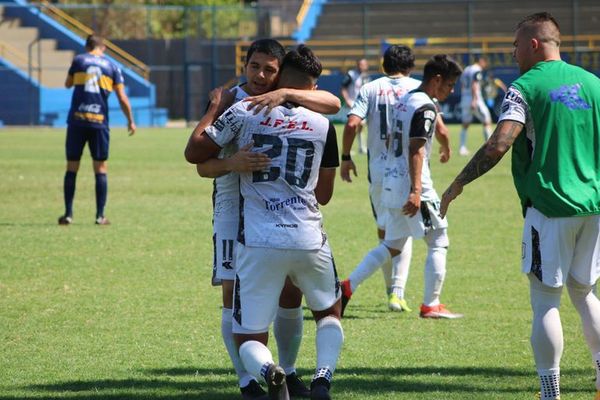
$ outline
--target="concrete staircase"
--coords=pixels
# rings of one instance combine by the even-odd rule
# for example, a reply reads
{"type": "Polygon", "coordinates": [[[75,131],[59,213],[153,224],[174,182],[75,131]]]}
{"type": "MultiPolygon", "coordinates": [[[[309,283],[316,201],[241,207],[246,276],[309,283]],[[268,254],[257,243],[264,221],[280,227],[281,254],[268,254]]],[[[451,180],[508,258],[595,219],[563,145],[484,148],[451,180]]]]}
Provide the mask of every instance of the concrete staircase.
{"type": "Polygon", "coordinates": [[[75,52],[70,50],[57,50],[57,40],[51,39],[41,39],[38,28],[21,26],[21,21],[17,18],[4,17],[4,7],[0,7],[0,40],[12,50],[3,54],[3,58],[19,69],[25,74],[42,85],[49,88],[63,88],[67,73],[75,52]]]}

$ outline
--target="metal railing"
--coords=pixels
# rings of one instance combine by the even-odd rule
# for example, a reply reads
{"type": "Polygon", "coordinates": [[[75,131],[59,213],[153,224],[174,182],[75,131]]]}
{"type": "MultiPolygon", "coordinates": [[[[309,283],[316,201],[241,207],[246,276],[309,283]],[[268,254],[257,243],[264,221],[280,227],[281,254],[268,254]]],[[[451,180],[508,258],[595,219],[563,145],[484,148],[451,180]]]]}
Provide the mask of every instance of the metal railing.
{"type": "MultiPolygon", "coordinates": [[[[45,0],[40,1],[41,8],[45,13],[77,34],[82,37],[93,34],[95,32],[90,28],[83,24],[60,9],[54,6],[45,0]]],[[[148,80],[150,75],[150,70],[148,66],[132,55],[110,41],[105,39],[104,42],[109,54],[120,62],[138,73],[148,80]]]]}

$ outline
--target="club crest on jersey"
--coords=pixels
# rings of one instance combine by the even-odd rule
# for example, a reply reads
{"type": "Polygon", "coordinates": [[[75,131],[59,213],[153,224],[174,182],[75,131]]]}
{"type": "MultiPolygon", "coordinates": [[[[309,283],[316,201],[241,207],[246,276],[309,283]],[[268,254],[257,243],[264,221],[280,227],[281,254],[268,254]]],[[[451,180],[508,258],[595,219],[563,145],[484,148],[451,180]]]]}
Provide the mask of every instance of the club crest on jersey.
{"type": "Polygon", "coordinates": [[[309,127],[308,121],[301,121],[289,120],[277,118],[268,117],[259,123],[263,126],[268,126],[276,128],[282,128],[280,129],[290,130],[294,129],[299,130],[313,131],[313,128],[309,127]]]}
{"type": "Polygon", "coordinates": [[[563,104],[571,110],[582,110],[589,109],[592,107],[580,96],[579,92],[582,87],[580,83],[572,85],[564,85],[554,90],[550,91],[549,95],[552,102],[559,102],[563,104]]]}

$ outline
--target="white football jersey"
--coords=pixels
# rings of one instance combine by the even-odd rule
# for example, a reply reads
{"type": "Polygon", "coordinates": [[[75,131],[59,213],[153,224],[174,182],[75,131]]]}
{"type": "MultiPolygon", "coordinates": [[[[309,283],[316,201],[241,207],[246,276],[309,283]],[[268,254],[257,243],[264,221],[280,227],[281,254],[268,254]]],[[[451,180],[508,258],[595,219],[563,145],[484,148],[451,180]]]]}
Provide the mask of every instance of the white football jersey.
{"type": "Polygon", "coordinates": [[[353,114],[363,119],[367,119],[368,127],[368,136],[367,140],[369,163],[369,182],[376,184],[381,184],[383,177],[387,152],[386,141],[392,130],[392,109],[401,97],[420,86],[421,81],[409,77],[391,78],[386,76],[366,84],[362,87],[356,100],[349,114],[353,114]]]}
{"type": "Polygon", "coordinates": [[[435,131],[437,108],[433,100],[424,91],[413,91],[404,96],[398,103],[394,109],[394,126],[389,145],[383,182],[382,205],[391,208],[402,208],[408,199],[412,184],[409,169],[409,144],[411,139],[426,140],[421,178],[422,186],[421,201],[438,201],[438,196],[434,189],[429,166],[429,162],[433,135],[435,131]]]}
{"type": "Polygon", "coordinates": [[[346,88],[351,99],[356,99],[357,96],[361,87],[369,81],[369,77],[368,73],[362,73],[355,69],[353,69],[348,71],[342,82],[342,86],[346,88]]]}
{"type": "Polygon", "coordinates": [[[220,147],[234,142],[239,148],[253,141],[253,151],[262,151],[271,158],[273,164],[266,170],[240,174],[240,219],[238,240],[247,246],[272,248],[313,250],[321,248],[325,238],[322,229],[322,218],[314,192],[320,167],[335,167],[340,163],[337,159],[337,144],[333,127],[325,117],[302,107],[284,106],[275,107],[268,116],[246,111],[246,105],[241,101],[227,110],[206,132],[220,147]]]}
{"type": "MultiPolygon", "coordinates": [[[[221,216],[230,219],[237,216],[237,203],[239,199],[239,174],[232,172],[225,175],[215,178],[213,190],[213,208],[216,217],[220,217],[220,210],[223,210],[227,215],[221,216]],[[220,205],[230,204],[232,206],[224,207],[220,207],[220,205]],[[232,215],[231,209],[235,210],[232,215]]],[[[238,149],[236,145],[232,144],[225,146],[219,154],[217,158],[227,158],[236,153],[238,149]]],[[[232,88],[231,91],[235,91],[235,103],[249,96],[239,85],[232,88]]]]}
{"type": "MultiPolygon", "coordinates": [[[[483,70],[479,64],[475,63],[465,68],[460,78],[461,86],[461,102],[465,103],[466,102],[470,103],[472,98],[472,91],[471,87],[473,82],[481,82],[483,79],[483,70]]],[[[483,98],[481,94],[481,84],[479,90],[479,94],[478,98],[481,99],[483,98]]]]}

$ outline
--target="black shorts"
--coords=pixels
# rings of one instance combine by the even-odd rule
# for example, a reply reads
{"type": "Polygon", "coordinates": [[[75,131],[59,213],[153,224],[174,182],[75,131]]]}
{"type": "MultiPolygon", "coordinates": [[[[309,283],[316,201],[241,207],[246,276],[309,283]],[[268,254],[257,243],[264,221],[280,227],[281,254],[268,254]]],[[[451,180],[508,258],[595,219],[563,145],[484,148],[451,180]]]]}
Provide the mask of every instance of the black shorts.
{"type": "Polygon", "coordinates": [[[109,129],[107,128],[86,127],[76,126],[68,126],[66,138],[66,157],[68,161],[80,161],[86,141],[88,145],[92,159],[96,161],[104,161],[108,159],[109,151],[109,129]]]}

